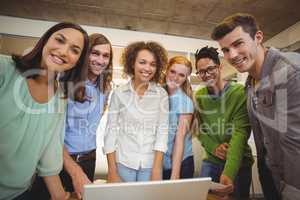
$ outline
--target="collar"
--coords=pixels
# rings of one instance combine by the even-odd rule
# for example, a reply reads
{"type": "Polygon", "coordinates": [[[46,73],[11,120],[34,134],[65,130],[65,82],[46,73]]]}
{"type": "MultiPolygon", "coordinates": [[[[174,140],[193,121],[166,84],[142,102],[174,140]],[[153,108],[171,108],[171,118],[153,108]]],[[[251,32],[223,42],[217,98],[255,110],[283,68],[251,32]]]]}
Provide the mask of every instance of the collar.
{"type": "Polygon", "coordinates": [[[86,86],[87,85],[96,87],[97,83],[98,82],[94,83],[88,79],[85,81],[86,86]]]}
{"type": "MultiPolygon", "coordinates": [[[[120,87],[120,90],[124,92],[135,92],[135,90],[133,88],[133,81],[131,78],[126,84],[120,87]]],[[[148,88],[147,88],[146,92],[156,92],[157,90],[156,91],[157,84],[154,82],[149,82],[148,88]]]]}
{"type": "Polygon", "coordinates": [[[228,89],[231,83],[230,82],[229,80],[224,86],[224,87],[219,93],[218,95],[217,93],[217,95],[210,92],[208,88],[207,86],[207,92],[210,96],[214,98],[218,98],[222,96],[228,89]]]}
{"type": "Polygon", "coordinates": [[[181,88],[177,88],[173,94],[169,96],[171,97],[175,96],[181,93],[184,93],[181,88]]]}
{"type": "MultiPolygon", "coordinates": [[[[272,47],[268,48],[265,56],[264,61],[261,68],[260,80],[263,81],[267,80],[265,78],[271,74],[272,70],[272,69],[277,61],[279,56],[280,56],[280,52],[276,49],[272,47]]],[[[254,87],[254,78],[250,75],[248,75],[248,76],[245,83],[246,89],[249,89],[250,87],[254,87]]]]}

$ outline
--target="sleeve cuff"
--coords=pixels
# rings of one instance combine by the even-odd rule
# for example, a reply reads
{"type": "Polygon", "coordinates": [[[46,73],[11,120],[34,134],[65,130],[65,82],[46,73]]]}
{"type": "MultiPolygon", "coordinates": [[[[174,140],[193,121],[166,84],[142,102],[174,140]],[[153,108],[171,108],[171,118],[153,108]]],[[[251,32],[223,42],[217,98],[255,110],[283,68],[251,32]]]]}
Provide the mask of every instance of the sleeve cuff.
{"type": "Polygon", "coordinates": [[[59,175],[60,171],[61,173],[62,168],[62,167],[58,170],[53,171],[45,172],[38,171],[37,174],[42,177],[48,176],[52,176],[59,175]]]}
{"type": "Polygon", "coordinates": [[[229,169],[225,167],[223,173],[225,175],[229,177],[229,179],[230,177],[232,181],[234,181],[237,174],[237,171],[233,169],[229,169]]]}
{"type": "Polygon", "coordinates": [[[167,151],[167,145],[162,143],[156,143],[154,147],[154,150],[163,152],[164,153],[168,152],[167,151]]]}
{"type": "Polygon", "coordinates": [[[116,151],[116,148],[110,147],[104,147],[102,148],[103,154],[108,154],[116,151]]]}

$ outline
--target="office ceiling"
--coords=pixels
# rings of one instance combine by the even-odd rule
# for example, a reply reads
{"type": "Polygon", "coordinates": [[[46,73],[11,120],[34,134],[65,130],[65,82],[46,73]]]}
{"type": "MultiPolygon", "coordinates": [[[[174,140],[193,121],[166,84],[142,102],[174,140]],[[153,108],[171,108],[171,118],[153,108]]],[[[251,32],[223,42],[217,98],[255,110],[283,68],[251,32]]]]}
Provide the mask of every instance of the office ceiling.
{"type": "Polygon", "coordinates": [[[265,39],[272,37],[300,20],[300,0],[286,0],[282,1],[274,0],[25,0],[0,0],[1,5],[0,10],[0,15],[3,15],[33,19],[55,21],[70,21],[82,24],[103,27],[158,33],[204,39],[210,39],[210,33],[215,25],[226,16],[238,12],[247,12],[253,14],[258,19],[265,34],[265,39]]]}

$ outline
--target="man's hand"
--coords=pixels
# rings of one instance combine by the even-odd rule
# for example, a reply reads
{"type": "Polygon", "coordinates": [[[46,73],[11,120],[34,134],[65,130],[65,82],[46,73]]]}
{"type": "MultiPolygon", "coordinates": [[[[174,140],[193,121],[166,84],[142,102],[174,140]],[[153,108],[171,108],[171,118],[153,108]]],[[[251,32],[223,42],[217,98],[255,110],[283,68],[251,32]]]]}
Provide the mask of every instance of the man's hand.
{"type": "Polygon", "coordinates": [[[228,152],[229,144],[227,143],[223,143],[221,144],[215,149],[213,153],[214,153],[214,155],[222,160],[226,160],[227,150],[228,152]]]}
{"type": "Polygon", "coordinates": [[[75,192],[78,199],[80,199],[83,197],[81,196],[83,193],[83,188],[85,184],[91,184],[91,182],[88,178],[87,176],[83,171],[80,166],[76,165],[76,166],[70,175],[72,179],[72,183],[74,188],[74,192],[75,192]]]}
{"type": "Polygon", "coordinates": [[[221,197],[226,199],[228,196],[228,195],[232,193],[234,189],[233,182],[229,177],[223,174],[222,174],[220,178],[220,183],[226,186],[221,189],[216,189],[212,191],[215,194],[221,197]]]}

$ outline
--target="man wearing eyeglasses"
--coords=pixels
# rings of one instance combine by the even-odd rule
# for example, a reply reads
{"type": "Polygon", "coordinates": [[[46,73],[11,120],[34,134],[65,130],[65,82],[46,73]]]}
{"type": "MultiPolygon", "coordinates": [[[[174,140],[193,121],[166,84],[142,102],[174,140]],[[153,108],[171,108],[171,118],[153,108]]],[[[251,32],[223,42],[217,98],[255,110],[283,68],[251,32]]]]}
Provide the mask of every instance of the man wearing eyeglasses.
{"type": "MultiPolygon", "coordinates": [[[[266,199],[300,200],[300,93],[300,55],[292,52],[281,52],[273,48],[267,48],[263,46],[263,33],[259,28],[255,18],[251,15],[243,13],[238,13],[226,18],[213,29],[212,38],[218,42],[224,54],[224,58],[228,60],[239,72],[249,72],[248,82],[247,80],[248,108],[250,120],[252,126],[257,150],[258,162],[258,168],[260,176],[264,178],[267,172],[260,165],[260,160],[266,158],[267,168],[269,168],[277,190],[268,191],[273,194],[278,191],[281,197],[271,198],[267,197],[266,199]]],[[[263,187],[269,188],[270,184],[266,185],[265,182],[261,182],[263,187]]]]}
{"type": "Polygon", "coordinates": [[[250,128],[246,106],[246,97],[244,88],[242,85],[225,81],[222,78],[222,74],[220,62],[216,49],[212,47],[204,47],[196,52],[196,73],[201,80],[206,86],[196,91],[195,95],[198,111],[197,113],[200,121],[200,125],[198,137],[206,152],[206,157],[202,163],[200,177],[211,177],[214,182],[219,182],[227,186],[222,189],[213,191],[219,195],[225,196],[231,193],[237,199],[247,199],[249,196],[251,180],[251,168],[253,161],[251,150],[247,143],[250,133],[250,128]]]}

